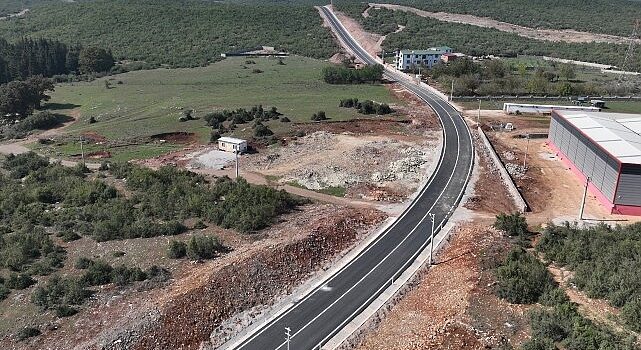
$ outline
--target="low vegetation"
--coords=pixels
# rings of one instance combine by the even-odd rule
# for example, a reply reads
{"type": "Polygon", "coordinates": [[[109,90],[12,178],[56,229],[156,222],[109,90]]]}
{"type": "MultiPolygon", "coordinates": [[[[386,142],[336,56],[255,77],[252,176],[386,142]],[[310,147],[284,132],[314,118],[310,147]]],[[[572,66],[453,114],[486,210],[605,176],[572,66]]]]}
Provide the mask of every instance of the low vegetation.
{"type": "Polygon", "coordinates": [[[348,99],[344,99],[340,101],[339,106],[346,108],[352,108],[356,109],[359,113],[367,115],[375,114],[378,115],[383,115],[390,114],[394,111],[385,103],[379,103],[368,100],[362,101],[362,102],[355,98],[350,98],[348,99]]]}
{"type": "Polygon", "coordinates": [[[382,65],[367,65],[359,69],[354,69],[343,66],[329,66],[324,68],[322,72],[323,79],[326,83],[333,84],[358,84],[382,82],[384,69],[382,65]]]}
{"type": "MultiPolygon", "coordinates": [[[[611,34],[628,37],[632,31],[632,26],[637,18],[641,18],[641,10],[636,1],[622,0],[603,0],[591,1],[589,7],[579,0],[545,0],[534,2],[526,0],[505,0],[501,1],[489,0],[482,0],[469,3],[455,0],[389,0],[380,2],[406,5],[432,12],[442,12],[468,14],[484,17],[528,27],[546,29],[571,29],[590,32],[611,34]]],[[[361,14],[367,5],[357,0],[338,0],[333,3],[354,16],[361,14]]]]}
{"type": "MultiPolygon", "coordinates": [[[[611,330],[607,326],[595,323],[580,313],[576,304],[571,302],[563,290],[556,284],[544,263],[531,253],[522,248],[513,248],[495,270],[497,282],[495,289],[497,295],[511,303],[537,305],[530,308],[528,312],[531,330],[531,338],[521,345],[522,350],[542,350],[565,349],[579,350],[588,349],[638,349],[635,343],[635,338],[626,334],[611,330]]],[[[498,216],[494,226],[503,230],[515,236],[527,227],[525,220],[518,214],[507,215],[503,214],[498,216]]],[[[553,228],[547,230],[537,248],[550,247],[549,233],[557,230],[553,228]]],[[[552,242],[557,242],[559,237],[555,234],[552,242]]]]}
{"type": "MultiPolygon", "coordinates": [[[[369,16],[365,18],[361,16],[364,5],[350,2],[339,6],[339,10],[345,6],[357,6],[350,12],[358,12],[358,16],[353,13],[352,17],[361,22],[367,31],[387,35],[382,47],[387,52],[392,52],[398,48],[413,49],[424,48],[445,45],[451,47],[456,51],[475,56],[495,55],[512,57],[518,55],[547,56],[621,66],[623,62],[622,52],[626,52],[628,46],[604,43],[577,43],[555,42],[525,38],[518,35],[489,28],[485,28],[464,24],[444,22],[431,18],[426,18],[410,13],[382,9],[369,12],[369,16]],[[404,30],[394,33],[399,25],[404,26],[404,30]]],[[[634,57],[628,68],[632,70],[641,70],[641,57],[634,57]]],[[[626,37],[633,31],[630,25],[626,37]]],[[[498,3],[493,3],[489,8],[495,8],[498,3]]],[[[555,4],[551,9],[557,9],[555,4]]],[[[576,7],[583,7],[577,3],[576,7]]]]}
{"type": "Polygon", "coordinates": [[[322,19],[312,6],[280,5],[240,5],[207,1],[133,0],[100,1],[53,2],[31,9],[27,17],[0,21],[0,30],[7,40],[17,40],[25,37],[48,38],[90,46],[110,48],[117,60],[142,61],[149,65],[156,66],[167,64],[173,67],[189,67],[200,66],[222,59],[220,53],[254,48],[263,45],[273,46],[280,50],[315,58],[330,58],[338,49],[328,29],[322,26],[322,19]],[[238,18],[242,18],[242,26],[238,25],[238,18]]]}
{"type": "Polygon", "coordinates": [[[544,254],[547,259],[574,271],[572,283],[585,292],[591,297],[607,299],[613,306],[621,308],[621,317],[630,328],[637,332],[641,330],[641,283],[636,273],[641,270],[641,263],[638,258],[641,253],[641,224],[612,227],[604,225],[587,229],[583,229],[567,224],[559,226],[551,225],[546,228],[536,248],[540,252],[544,254]]]}
{"type": "Polygon", "coordinates": [[[216,236],[202,236],[193,236],[186,242],[172,240],[169,244],[167,251],[167,256],[172,259],[178,259],[186,257],[193,260],[200,260],[211,259],[228,250],[220,241],[216,236]]]}

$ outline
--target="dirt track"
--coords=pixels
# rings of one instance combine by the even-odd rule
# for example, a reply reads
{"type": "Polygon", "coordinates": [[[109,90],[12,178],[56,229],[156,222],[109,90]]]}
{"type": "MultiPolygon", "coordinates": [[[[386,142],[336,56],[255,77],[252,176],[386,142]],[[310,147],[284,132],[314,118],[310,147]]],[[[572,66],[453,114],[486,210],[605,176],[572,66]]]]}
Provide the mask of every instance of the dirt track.
{"type": "MultiPolygon", "coordinates": [[[[571,30],[538,29],[521,26],[499,21],[484,17],[479,17],[472,15],[438,12],[430,12],[406,6],[387,4],[370,3],[370,9],[366,12],[368,13],[374,8],[384,8],[413,13],[423,17],[433,18],[441,21],[473,25],[479,27],[496,29],[502,31],[516,34],[520,36],[539,40],[559,42],[578,43],[589,43],[593,42],[619,44],[628,44],[630,39],[612,35],[583,32],[571,30]]],[[[637,39],[637,43],[641,43],[641,39],[637,39]]]]}

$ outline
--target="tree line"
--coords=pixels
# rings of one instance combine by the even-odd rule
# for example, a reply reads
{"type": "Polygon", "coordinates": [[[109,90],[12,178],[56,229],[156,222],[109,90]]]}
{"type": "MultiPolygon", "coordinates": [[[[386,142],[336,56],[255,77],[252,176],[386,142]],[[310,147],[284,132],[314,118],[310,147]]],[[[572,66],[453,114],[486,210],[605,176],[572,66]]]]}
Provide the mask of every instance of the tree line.
{"type": "Polygon", "coordinates": [[[79,45],[68,45],[56,40],[22,38],[14,43],[10,43],[0,37],[0,84],[15,80],[24,79],[38,75],[49,77],[65,74],[107,72],[114,66],[114,60],[110,51],[101,48],[89,47],[84,48],[79,45]]]}
{"type": "Polygon", "coordinates": [[[323,68],[322,73],[323,80],[327,83],[332,84],[358,84],[382,82],[384,69],[382,65],[376,64],[378,65],[367,65],[360,69],[353,69],[343,66],[330,66],[323,68]]]}
{"type": "Polygon", "coordinates": [[[100,0],[96,1],[56,2],[34,8],[25,18],[0,21],[0,31],[7,40],[17,40],[24,37],[36,37],[53,38],[70,43],[78,43],[85,46],[112,47],[114,56],[119,60],[142,61],[152,66],[168,65],[172,67],[195,67],[221,60],[220,53],[257,47],[263,45],[272,46],[291,53],[316,58],[329,58],[339,49],[328,29],[322,26],[322,20],[317,10],[310,6],[284,5],[243,5],[206,1],[133,0],[100,0]]]}

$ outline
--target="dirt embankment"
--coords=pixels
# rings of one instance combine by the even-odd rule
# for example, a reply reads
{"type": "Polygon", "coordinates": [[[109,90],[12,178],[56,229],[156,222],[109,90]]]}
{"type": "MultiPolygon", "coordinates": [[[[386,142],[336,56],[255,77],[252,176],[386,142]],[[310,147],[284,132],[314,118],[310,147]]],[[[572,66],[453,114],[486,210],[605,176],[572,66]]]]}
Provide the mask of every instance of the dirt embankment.
{"type": "Polygon", "coordinates": [[[382,213],[372,210],[365,210],[342,209],[325,218],[315,220],[304,227],[302,232],[310,232],[304,237],[296,241],[267,249],[234,264],[226,266],[208,276],[202,285],[197,286],[176,297],[161,311],[157,321],[153,327],[149,327],[137,340],[128,342],[133,349],[198,349],[204,341],[208,343],[210,339],[221,339],[219,335],[212,335],[224,320],[237,313],[262,305],[268,305],[273,302],[275,297],[286,293],[303,279],[315,271],[330,258],[349,247],[362,234],[383,221],[385,217],[382,213]]]}
{"type": "MultiPolygon", "coordinates": [[[[521,26],[499,21],[484,17],[480,17],[472,15],[438,12],[430,12],[406,6],[390,4],[386,4],[370,3],[370,9],[366,12],[369,13],[374,8],[382,8],[413,13],[423,17],[433,18],[441,21],[473,25],[480,27],[496,29],[502,31],[516,34],[520,36],[540,40],[559,42],[580,43],[587,43],[596,42],[601,43],[624,44],[629,43],[629,39],[623,37],[611,35],[583,32],[571,30],[538,29],[521,26]]],[[[641,39],[635,39],[637,43],[641,43],[641,39]]]]}
{"type": "Polygon", "coordinates": [[[524,336],[528,326],[522,321],[524,308],[508,304],[495,296],[492,290],[492,275],[487,266],[489,260],[498,259],[508,248],[508,240],[495,230],[489,227],[490,222],[478,220],[456,227],[451,243],[443,249],[436,260],[436,265],[429,269],[421,278],[416,288],[411,291],[394,307],[373,332],[366,336],[358,350],[408,349],[473,349],[496,348],[506,343],[517,345],[524,336]]]}

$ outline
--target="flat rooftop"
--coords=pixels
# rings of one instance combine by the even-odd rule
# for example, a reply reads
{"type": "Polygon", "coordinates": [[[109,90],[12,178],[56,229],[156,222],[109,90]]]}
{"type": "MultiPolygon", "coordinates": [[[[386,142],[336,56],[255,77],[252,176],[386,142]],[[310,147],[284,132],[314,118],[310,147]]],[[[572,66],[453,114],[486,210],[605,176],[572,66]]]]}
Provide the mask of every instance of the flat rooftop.
{"type": "Polygon", "coordinates": [[[629,114],[598,112],[554,111],[559,115],[565,119],[608,153],[622,163],[641,165],[641,115],[635,114],[629,114]]]}
{"type": "Polygon", "coordinates": [[[401,55],[402,54],[413,54],[424,55],[437,54],[441,54],[445,53],[449,50],[451,50],[451,48],[447,47],[433,47],[423,50],[400,50],[401,55]]]}
{"type": "Polygon", "coordinates": [[[238,144],[245,143],[246,141],[246,140],[230,137],[222,137],[217,140],[217,141],[222,142],[224,142],[232,144],[238,144]]]}

